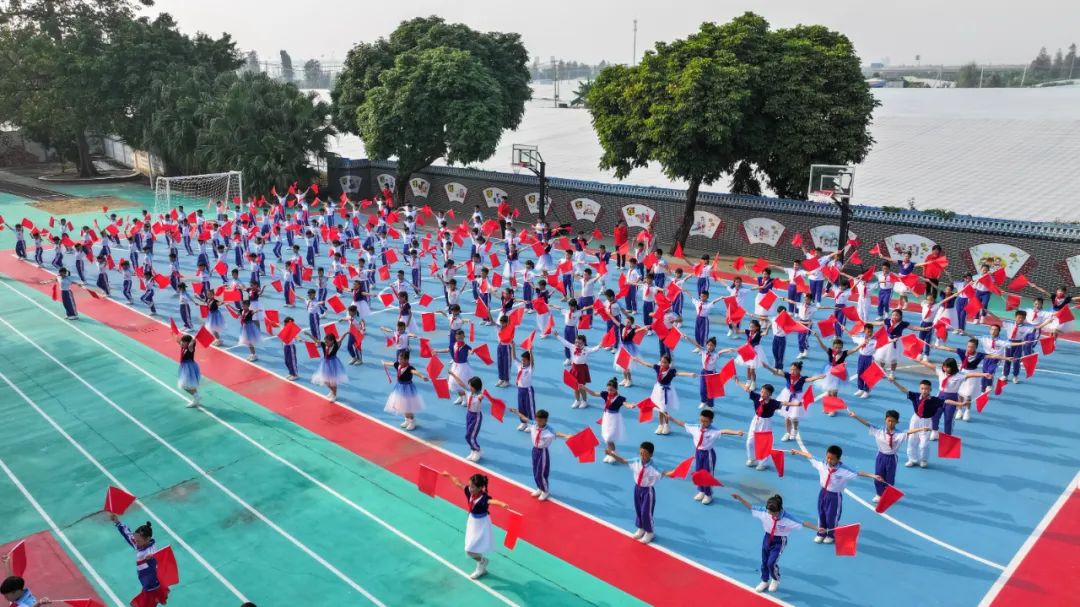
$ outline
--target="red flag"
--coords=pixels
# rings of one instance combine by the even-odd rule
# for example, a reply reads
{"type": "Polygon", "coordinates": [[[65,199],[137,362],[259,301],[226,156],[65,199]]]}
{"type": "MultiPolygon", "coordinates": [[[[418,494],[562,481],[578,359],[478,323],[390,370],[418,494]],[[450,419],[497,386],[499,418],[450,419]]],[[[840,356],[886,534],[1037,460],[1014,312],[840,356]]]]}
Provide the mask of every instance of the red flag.
{"type": "Polygon", "coordinates": [[[579,386],[579,383],[575,375],[568,370],[563,370],[563,383],[569,387],[573,390],[577,390],[579,386]]]}
{"type": "Polygon", "coordinates": [[[808,410],[809,406],[815,401],[815,397],[812,386],[808,386],[802,397],[802,401],[804,408],[804,410],[808,410]]]}
{"type": "Polygon", "coordinates": [[[823,338],[835,335],[835,319],[830,317],[821,320],[816,323],[823,338]]]}
{"type": "Polygon", "coordinates": [[[792,246],[799,247],[803,244],[803,241],[800,233],[796,232],[791,242],[792,246]]]}
{"type": "Polygon", "coordinates": [[[989,400],[989,392],[982,392],[975,400],[976,409],[979,413],[983,412],[983,411],[989,400]]]}
{"type": "Polygon", "coordinates": [[[733,269],[740,272],[744,266],[745,262],[744,258],[740,256],[733,263],[733,269]]]}
{"type": "Polygon", "coordinates": [[[482,345],[472,350],[474,354],[482,360],[486,365],[490,365],[493,363],[493,359],[491,357],[489,349],[487,344],[482,344],[482,345]]]}
{"type": "MultiPolygon", "coordinates": [[[[62,599],[63,603],[69,607],[104,607],[103,604],[91,598],[78,598],[76,599],[62,599]]],[[[55,604],[58,601],[54,600],[55,604]]]]}
{"type": "Polygon", "coordinates": [[[25,541],[19,541],[11,550],[8,555],[8,565],[12,575],[22,577],[25,573],[27,562],[27,558],[25,541]]]}
{"type": "Polygon", "coordinates": [[[849,259],[850,263],[854,265],[861,265],[862,263],[861,257],[859,255],[857,250],[853,251],[849,259]]]}
{"type": "Polygon", "coordinates": [[[846,409],[846,405],[843,400],[835,396],[828,395],[822,398],[824,413],[830,413],[846,409]]]}
{"type": "Polygon", "coordinates": [[[379,293],[380,300],[384,307],[389,307],[393,304],[394,300],[393,294],[387,292],[379,293]]]}
{"type": "Polygon", "coordinates": [[[855,556],[857,549],[857,541],[860,529],[860,524],[855,524],[842,526],[834,529],[835,545],[835,554],[838,556],[855,556]]]}
{"type": "Polygon", "coordinates": [[[639,423],[645,423],[651,421],[653,417],[653,410],[657,407],[649,397],[647,397],[635,405],[639,410],[639,423]]]}
{"type": "Polygon", "coordinates": [[[724,485],[705,469],[701,469],[694,472],[691,476],[691,480],[694,485],[698,487],[720,487],[724,485]]]}
{"type": "Polygon", "coordinates": [[[948,458],[960,458],[961,454],[961,438],[941,432],[938,436],[938,457],[943,459],[948,458]]]}
{"type": "Polygon", "coordinates": [[[755,460],[763,460],[770,455],[772,449],[774,436],[771,430],[770,431],[754,432],[755,456],[755,460]]]}
{"type": "Polygon", "coordinates": [[[883,492],[878,503],[875,508],[875,512],[880,513],[884,513],[888,508],[894,504],[904,496],[904,493],[894,487],[894,486],[886,484],[883,492]]]}
{"type": "Polygon", "coordinates": [[[600,444],[597,438],[591,428],[588,427],[566,439],[566,443],[572,454],[580,460],[587,452],[594,451],[595,447],[600,444]]]}
{"type": "Polygon", "coordinates": [[[906,357],[913,359],[917,359],[922,352],[926,344],[924,341],[914,334],[907,334],[900,339],[903,346],[903,352],[906,357]]]}
{"type": "Polygon", "coordinates": [[[300,332],[299,326],[295,322],[291,322],[283,326],[277,337],[286,345],[291,343],[300,332]]]}
{"type": "Polygon", "coordinates": [[[708,399],[720,398],[725,395],[724,384],[726,383],[721,373],[712,373],[703,376],[706,388],[706,395],[708,399]]]}
{"type": "MultiPolygon", "coordinates": [[[[592,315],[586,314],[581,316],[578,323],[577,328],[581,330],[586,330],[591,328],[592,324],[592,315]]],[[[613,326],[609,331],[610,333],[614,328],[613,326]]]]}
{"type": "Polygon", "coordinates": [[[420,464],[417,480],[417,488],[423,493],[434,498],[439,475],[438,471],[423,464],[420,464]]]}
{"type": "Polygon", "coordinates": [[[491,414],[499,423],[503,422],[504,417],[507,407],[504,401],[494,397],[485,389],[483,392],[484,396],[489,400],[491,408],[491,414]]]}
{"type": "Polygon", "coordinates": [[[798,322],[785,311],[781,311],[777,316],[775,322],[784,332],[789,334],[794,333],[804,333],[809,331],[804,325],[798,322]]]}
{"type": "Polygon", "coordinates": [[[53,301],[58,301],[59,299],[59,289],[57,284],[53,284],[52,287],[52,292],[51,296],[53,301]]]}
{"type": "Polygon", "coordinates": [[[421,295],[418,304],[423,307],[427,307],[433,302],[433,297],[426,293],[421,295]]]}
{"type": "Polygon", "coordinates": [[[1022,275],[1017,275],[1009,284],[1007,288],[1012,291],[1020,291],[1026,287],[1029,283],[1028,279],[1022,275]]]}
{"type": "Polygon", "coordinates": [[[422,326],[422,331],[436,331],[436,321],[435,314],[430,312],[426,312],[421,314],[422,326]]]}
{"type": "Polygon", "coordinates": [[[763,272],[769,265],[768,261],[762,258],[758,258],[754,264],[751,269],[755,274],[759,274],[763,272]]]}
{"type": "Polygon", "coordinates": [[[1006,311],[1016,310],[1021,304],[1021,298],[1019,295],[1011,294],[1011,293],[1006,295],[1006,311]]]}
{"type": "Polygon", "coordinates": [[[880,247],[878,243],[875,243],[871,249],[870,248],[869,253],[872,255],[881,255],[881,252],[880,247]]]}
{"type": "Polygon", "coordinates": [[[996,381],[994,391],[995,396],[1000,395],[1003,389],[1007,383],[1007,379],[1004,377],[999,377],[996,381]]]}
{"type": "Polygon", "coordinates": [[[1028,378],[1032,377],[1036,369],[1038,358],[1038,354],[1031,354],[1021,358],[1021,362],[1025,371],[1027,379],[1028,378]]]}
{"type": "Polygon", "coordinates": [[[175,557],[171,546],[167,546],[153,553],[153,555],[157,563],[157,574],[159,583],[163,586],[167,587],[175,585],[179,583],[179,573],[175,557]]]}
{"type": "Polygon", "coordinates": [[[426,368],[428,375],[433,378],[437,378],[441,372],[444,366],[441,362],[437,356],[432,356],[426,368]]]}
{"type": "Polygon", "coordinates": [[[676,329],[672,328],[664,336],[662,340],[664,344],[669,350],[673,351],[681,340],[682,334],[676,329]]]}
{"type": "Polygon", "coordinates": [[[729,359],[721,369],[718,374],[720,377],[720,381],[724,384],[736,375],[735,363],[734,359],[729,359]]]}
{"type": "Polygon", "coordinates": [[[520,535],[523,524],[523,515],[513,510],[508,510],[508,520],[505,533],[504,542],[504,546],[510,550],[514,549],[517,540],[520,535]]]}
{"type": "Polygon", "coordinates": [[[474,314],[478,319],[486,320],[490,318],[490,311],[488,307],[484,303],[482,300],[478,299],[476,302],[476,306],[474,314]]]}
{"type": "Polygon", "coordinates": [[[173,336],[179,336],[180,332],[178,328],[173,319],[173,318],[170,317],[170,330],[173,336]]]}
{"type": "Polygon", "coordinates": [[[540,297],[536,297],[532,302],[533,307],[538,315],[548,314],[550,310],[545,300],[540,297]]]}
{"type": "Polygon", "coordinates": [[[1055,314],[1060,324],[1064,324],[1070,322],[1075,318],[1071,310],[1067,305],[1058,310],[1055,314]]]}
{"type": "Polygon", "coordinates": [[[674,249],[672,255],[677,258],[684,258],[684,254],[682,244],[679,242],[677,242],[674,249]]]}
{"type": "Polygon", "coordinates": [[[782,450],[775,450],[775,449],[770,452],[770,456],[773,462],[779,477],[783,478],[785,470],[785,452],[782,450]]]}
{"type": "Polygon", "coordinates": [[[531,351],[533,346],[533,342],[535,335],[536,331],[534,329],[525,340],[520,344],[522,349],[527,351],[531,351]]]}
{"type": "MultiPolygon", "coordinates": [[[[432,377],[432,383],[438,399],[449,399],[450,397],[449,387],[447,378],[432,377]]],[[[438,359],[432,358],[433,361],[438,359]]]]}
{"type": "Polygon", "coordinates": [[[863,371],[860,377],[869,387],[871,389],[883,378],[885,377],[885,372],[875,360],[863,371]]]}
{"type": "Polygon", "coordinates": [[[195,338],[197,342],[205,348],[209,348],[215,340],[214,336],[204,324],[196,334],[195,338]]]}
{"type": "Polygon", "coordinates": [[[761,298],[758,303],[761,307],[767,310],[770,309],[777,299],[775,292],[771,291],[767,291],[761,298]]]}
{"type": "Polygon", "coordinates": [[[315,359],[320,358],[320,352],[318,346],[315,342],[309,341],[304,342],[306,350],[310,359],[315,359]]]}
{"type": "Polygon", "coordinates": [[[1047,336],[1049,337],[1044,337],[1039,340],[1043,354],[1048,355],[1054,352],[1056,348],[1056,338],[1053,336],[1047,336]]]}
{"type": "Polygon", "coordinates": [[[679,464],[672,472],[672,478],[686,478],[694,461],[695,457],[691,456],[679,464]]]}
{"type": "Polygon", "coordinates": [[[752,360],[757,356],[755,348],[751,344],[747,343],[739,347],[737,351],[740,357],[744,362],[752,360]]]}
{"type": "Polygon", "coordinates": [[[340,313],[345,311],[346,307],[338,295],[334,295],[326,300],[327,305],[336,313],[340,313]]]}
{"type": "Polygon", "coordinates": [[[430,358],[433,354],[430,344],[430,340],[426,338],[420,338],[420,356],[423,358],[430,358]]]}

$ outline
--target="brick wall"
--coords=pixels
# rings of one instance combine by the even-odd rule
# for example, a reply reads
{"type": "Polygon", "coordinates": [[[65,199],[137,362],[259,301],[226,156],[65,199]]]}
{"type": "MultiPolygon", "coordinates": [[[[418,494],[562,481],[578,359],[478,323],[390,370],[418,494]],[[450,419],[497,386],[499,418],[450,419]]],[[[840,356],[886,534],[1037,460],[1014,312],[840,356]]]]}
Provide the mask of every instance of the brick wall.
{"type": "MultiPolygon", "coordinates": [[[[1047,290],[1066,283],[1074,293],[1077,289],[1065,262],[1068,257],[1080,256],[1080,228],[1074,226],[1010,221],[964,216],[946,220],[933,215],[915,212],[889,213],[871,207],[855,207],[851,230],[859,238],[864,259],[873,243],[879,243],[884,252],[887,238],[899,234],[915,235],[941,245],[951,262],[947,275],[958,280],[964,272],[975,270],[969,248],[990,243],[1009,245],[1030,255],[1019,271],[1047,290]]],[[[797,231],[808,244],[814,227],[839,224],[839,210],[832,205],[780,199],[709,193],[700,194],[697,209],[715,214],[723,222],[711,239],[698,235],[689,237],[686,248],[689,254],[715,253],[766,258],[786,266],[799,252],[789,244],[797,231]],[[743,221],[766,218],[783,225],[776,246],[750,242],[743,221]]],[[[627,204],[641,204],[655,210],[653,229],[660,247],[669,248],[684,214],[684,191],[549,178],[548,195],[552,201],[548,222],[573,224],[574,229],[590,234],[596,227],[609,236],[627,204]],[[576,198],[588,198],[601,205],[595,221],[576,220],[570,205],[576,198]]],[[[521,212],[519,220],[529,226],[538,219],[526,206],[525,196],[539,190],[537,178],[530,173],[514,174],[445,167],[430,167],[418,175],[431,185],[426,197],[412,195],[411,188],[406,197],[437,210],[453,208],[462,219],[478,204],[489,216],[495,212],[485,204],[482,191],[493,186],[506,191],[510,204],[521,212]],[[464,203],[450,202],[444,187],[450,182],[463,184],[468,190],[464,203]]],[[[329,164],[328,176],[334,195],[340,194],[345,174],[360,178],[359,186],[349,193],[354,199],[371,198],[379,191],[377,178],[381,174],[395,175],[393,162],[340,159],[329,164]]],[[[631,238],[639,230],[631,228],[631,238]]]]}

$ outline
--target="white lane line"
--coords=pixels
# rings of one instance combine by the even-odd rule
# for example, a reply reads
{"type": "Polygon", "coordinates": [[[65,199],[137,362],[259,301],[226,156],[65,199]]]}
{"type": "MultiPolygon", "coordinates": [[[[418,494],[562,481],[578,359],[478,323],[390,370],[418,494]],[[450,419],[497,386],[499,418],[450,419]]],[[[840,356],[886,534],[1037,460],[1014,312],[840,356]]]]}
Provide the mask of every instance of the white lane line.
{"type": "Polygon", "coordinates": [[[36,500],[17,477],[4,462],[0,457],[0,467],[42,518],[67,547],[98,585],[108,596],[116,607],[122,607],[126,605],[105,582],[98,573],[55,522],[51,517],[36,500]]]}
{"type": "MultiPolygon", "coordinates": [[[[0,378],[40,415],[62,436],[73,446],[115,486],[128,492],[127,487],[69,434],[50,416],[43,410],[4,374],[0,372],[0,378]]],[[[156,525],[176,540],[179,545],[192,555],[198,563],[217,579],[240,601],[247,601],[247,598],[174,530],[151,510],[145,503],[139,501],[140,506],[156,525]]],[[[45,518],[63,539],[63,534],[53,525],[51,519],[45,518]]],[[[32,501],[43,517],[47,517],[44,512],[36,503],[32,501]]],[[[68,542],[69,547],[78,554],[74,547],[68,542]]],[[[93,571],[88,564],[84,563],[87,568],[93,571]]],[[[24,489],[24,494],[29,495],[24,489]]]]}
{"type": "MultiPolygon", "coordinates": [[[[498,478],[505,483],[513,485],[526,492],[531,492],[533,488],[504,475],[481,464],[469,461],[457,454],[375,417],[335,400],[333,405],[368,421],[382,426],[445,456],[457,460],[466,465],[483,470],[489,476],[498,478]]],[[[694,560],[680,553],[651,542],[648,547],[658,551],[700,571],[729,583],[775,604],[793,607],[790,603],[781,600],[772,595],[756,593],[751,586],[694,560]]],[[[567,503],[552,498],[547,501],[555,503],[569,511],[627,537],[632,537],[631,532],[567,503]]],[[[281,374],[263,367],[231,352],[222,351],[226,354],[265,373],[304,390],[321,399],[326,396],[305,385],[289,381],[281,374]]],[[[0,284],[56,319],[64,319],[33,299],[7,283],[0,280],[0,284]]],[[[163,326],[168,326],[163,320],[148,315],[139,310],[110,299],[103,300],[121,307],[125,312],[134,313],[163,326]]],[[[69,329],[73,330],[105,348],[111,350],[110,348],[73,324],[69,324],[69,329]]],[[[126,363],[133,367],[138,368],[133,362],[123,359],[126,363]]]]}
{"type": "MultiPolygon", "coordinates": [[[[470,582],[475,584],[492,596],[507,605],[516,607],[518,603],[482,582],[470,578],[470,573],[463,570],[425,546],[421,543],[302,469],[266,447],[250,436],[203,407],[197,409],[228,429],[264,453],[287,467],[332,496],[368,518],[429,556],[470,582]]],[[[183,402],[187,403],[190,399],[186,394],[173,387],[131,361],[107,345],[90,336],[82,333],[92,341],[116,357],[175,395],[183,402]]],[[[0,319],[6,325],[11,326],[7,321],[0,319]]]]}
{"type": "MultiPolygon", "coordinates": [[[[875,512],[878,516],[917,536],[946,549],[993,568],[1004,570],[1004,566],[961,549],[919,530],[905,523],[886,513],[879,514],[875,512]]],[[[845,489],[844,494],[850,497],[863,506],[870,510],[875,511],[875,506],[858,496],[849,489],[845,489]]],[[[796,434],[796,439],[802,452],[807,450],[800,434],[796,434]]]]}
{"type": "Polygon", "coordinates": [[[1074,491],[1080,490],[1080,472],[1078,472],[1025,541],[987,593],[979,603],[979,607],[987,607],[992,604],[995,599],[1054,518],[1063,507],[1074,491]]]}
{"type": "MultiPolygon", "coordinates": [[[[171,452],[199,474],[236,502],[322,566],[374,604],[385,607],[377,598],[305,544],[294,537],[265,515],[212,476],[180,450],[148,427],[78,374],[4,319],[0,318],[0,322],[7,326],[10,331],[25,340],[57,365],[65,370],[88,389],[171,452]]],[[[11,385],[10,381],[5,379],[11,385]]]]}

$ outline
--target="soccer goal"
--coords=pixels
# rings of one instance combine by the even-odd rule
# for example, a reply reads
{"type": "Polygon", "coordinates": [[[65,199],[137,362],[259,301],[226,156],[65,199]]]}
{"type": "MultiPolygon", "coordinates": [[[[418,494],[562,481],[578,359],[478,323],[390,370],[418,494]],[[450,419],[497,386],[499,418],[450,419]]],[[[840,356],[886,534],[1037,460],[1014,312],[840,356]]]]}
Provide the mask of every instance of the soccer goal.
{"type": "Polygon", "coordinates": [[[230,205],[235,196],[243,197],[242,174],[239,170],[222,173],[169,177],[157,177],[155,184],[155,215],[169,213],[174,207],[185,206],[193,209],[205,207],[208,202],[226,201],[230,205]]]}

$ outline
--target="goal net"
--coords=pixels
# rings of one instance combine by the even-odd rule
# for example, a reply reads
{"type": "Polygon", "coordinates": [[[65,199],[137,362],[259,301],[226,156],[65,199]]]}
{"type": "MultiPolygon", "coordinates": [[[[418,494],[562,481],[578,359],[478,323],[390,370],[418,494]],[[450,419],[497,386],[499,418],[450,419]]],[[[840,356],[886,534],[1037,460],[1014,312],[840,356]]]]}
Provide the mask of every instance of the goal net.
{"type": "Polygon", "coordinates": [[[238,171],[222,173],[169,177],[157,177],[155,184],[155,215],[168,213],[179,205],[192,209],[205,207],[208,202],[224,201],[231,205],[234,197],[243,196],[242,173],[238,171]]]}

